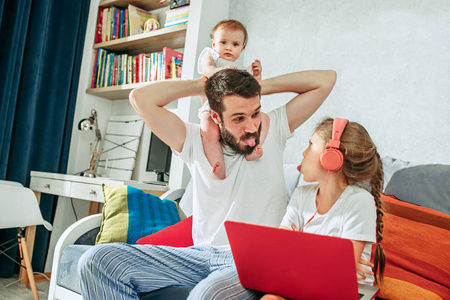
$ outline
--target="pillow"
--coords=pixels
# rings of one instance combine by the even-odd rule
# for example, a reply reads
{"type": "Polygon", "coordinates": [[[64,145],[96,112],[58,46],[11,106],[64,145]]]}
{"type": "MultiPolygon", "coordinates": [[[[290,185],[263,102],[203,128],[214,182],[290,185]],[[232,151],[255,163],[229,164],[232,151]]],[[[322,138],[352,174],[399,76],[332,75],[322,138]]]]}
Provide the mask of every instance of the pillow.
{"type": "Polygon", "coordinates": [[[445,213],[450,215],[450,165],[432,164],[427,165],[421,165],[402,169],[394,173],[386,187],[384,193],[388,195],[392,195],[405,201],[445,213]]]}
{"type": "Polygon", "coordinates": [[[419,165],[421,165],[421,163],[413,162],[409,161],[405,161],[391,157],[387,156],[382,158],[383,167],[384,175],[384,183],[383,190],[386,189],[386,188],[392,177],[396,172],[402,169],[411,167],[419,165]]]}
{"type": "MultiPolygon", "coordinates": [[[[450,284],[450,263],[450,251],[450,216],[440,212],[401,201],[394,197],[381,194],[385,212],[383,219],[384,227],[382,245],[386,254],[385,277],[384,285],[380,286],[380,293],[378,297],[385,299],[446,299],[450,284]]],[[[375,250],[375,244],[371,250],[375,250]]]]}
{"type": "Polygon", "coordinates": [[[188,247],[193,245],[192,232],[192,216],[190,216],[177,223],[162,230],[145,237],[141,238],[137,241],[137,244],[144,245],[146,244],[157,245],[176,247],[188,247]]]}
{"type": "Polygon", "coordinates": [[[178,213],[177,204],[171,200],[162,200],[158,197],[154,195],[146,193],[139,189],[130,186],[122,185],[107,186],[103,184],[104,203],[101,227],[96,239],[96,244],[119,242],[133,244],[141,237],[145,236],[163,229],[180,221],[178,213]]]}

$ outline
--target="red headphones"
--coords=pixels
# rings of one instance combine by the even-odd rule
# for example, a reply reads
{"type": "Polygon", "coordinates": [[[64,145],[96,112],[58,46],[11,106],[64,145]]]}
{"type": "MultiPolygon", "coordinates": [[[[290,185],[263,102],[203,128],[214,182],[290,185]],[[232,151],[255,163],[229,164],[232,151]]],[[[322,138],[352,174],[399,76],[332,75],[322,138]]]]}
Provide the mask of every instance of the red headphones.
{"type": "Polygon", "coordinates": [[[340,169],[343,165],[344,159],[343,153],[339,150],[340,144],[340,139],[343,132],[346,126],[349,121],[346,119],[335,118],[333,122],[332,138],[329,142],[327,149],[324,150],[321,155],[320,158],[321,165],[328,171],[336,171],[340,169]]]}

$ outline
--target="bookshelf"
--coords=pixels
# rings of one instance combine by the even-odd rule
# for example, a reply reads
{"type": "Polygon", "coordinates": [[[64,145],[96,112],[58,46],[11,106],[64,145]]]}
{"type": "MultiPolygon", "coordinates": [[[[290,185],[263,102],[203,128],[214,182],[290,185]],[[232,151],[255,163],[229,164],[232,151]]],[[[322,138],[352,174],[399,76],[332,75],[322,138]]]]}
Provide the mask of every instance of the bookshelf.
{"type": "MultiPolygon", "coordinates": [[[[165,46],[172,49],[184,48],[186,40],[187,24],[183,24],[165,28],[161,28],[151,32],[138,34],[94,44],[92,49],[105,49],[117,54],[126,54],[135,56],[141,53],[161,52],[165,46]]],[[[139,82],[141,83],[125,84],[94,88],[87,88],[85,93],[110,100],[120,100],[127,99],[129,94],[133,89],[143,85],[148,84],[148,82],[139,82]]],[[[99,2],[98,9],[102,9],[113,5],[119,7],[126,7],[130,4],[149,11],[153,11],[160,8],[167,7],[158,0],[105,0],[99,2]]]]}

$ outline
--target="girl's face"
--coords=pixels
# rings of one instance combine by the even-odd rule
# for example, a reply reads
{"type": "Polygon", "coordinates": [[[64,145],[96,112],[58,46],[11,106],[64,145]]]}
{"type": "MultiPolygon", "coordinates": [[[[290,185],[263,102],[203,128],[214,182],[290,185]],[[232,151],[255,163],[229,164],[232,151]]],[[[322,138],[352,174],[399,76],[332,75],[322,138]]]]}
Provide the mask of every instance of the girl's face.
{"type": "Polygon", "coordinates": [[[223,28],[219,27],[214,34],[214,38],[211,41],[214,50],[218,53],[220,58],[233,62],[237,60],[240,56],[245,47],[244,42],[244,33],[239,30],[235,31],[225,30],[223,28]]]}
{"type": "Polygon", "coordinates": [[[321,176],[326,175],[327,171],[323,168],[320,162],[320,157],[321,153],[325,150],[326,146],[326,142],[316,133],[314,133],[309,142],[309,146],[303,153],[303,158],[300,171],[303,175],[303,179],[307,182],[313,182],[318,181],[321,176]]]}

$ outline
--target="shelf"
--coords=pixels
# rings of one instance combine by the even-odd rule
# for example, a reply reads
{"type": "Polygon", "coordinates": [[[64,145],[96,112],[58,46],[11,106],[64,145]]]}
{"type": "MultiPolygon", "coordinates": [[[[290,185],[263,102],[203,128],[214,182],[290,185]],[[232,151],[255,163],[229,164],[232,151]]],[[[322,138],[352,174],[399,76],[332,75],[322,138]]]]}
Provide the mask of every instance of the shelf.
{"type": "MultiPolygon", "coordinates": [[[[152,82],[145,82],[141,83],[137,83],[106,87],[96,88],[88,88],[85,93],[111,100],[119,100],[128,99],[130,92],[134,89],[148,84],[152,82]]],[[[179,79],[166,79],[169,80],[181,80],[179,79]]]]}
{"type": "Polygon", "coordinates": [[[171,27],[159,29],[152,32],[139,34],[127,37],[100,43],[94,44],[94,49],[99,48],[107,49],[116,53],[127,53],[133,55],[141,53],[148,53],[161,51],[163,47],[168,47],[173,49],[184,48],[187,28],[187,24],[184,24],[171,27]]]}
{"type": "Polygon", "coordinates": [[[136,88],[144,85],[148,83],[149,82],[144,82],[146,83],[138,83],[122,85],[97,88],[90,88],[86,90],[86,93],[89,94],[108,99],[113,100],[119,100],[128,99],[129,94],[132,90],[136,88]]]}
{"type": "Polygon", "coordinates": [[[104,7],[109,7],[113,5],[124,8],[128,6],[128,4],[131,4],[138,7],[148,11],[153,10],[164,7],[168,6],[164,4],[161,4],[159,0],[104,0],[99,3],[99,6],[104,7]]]}

